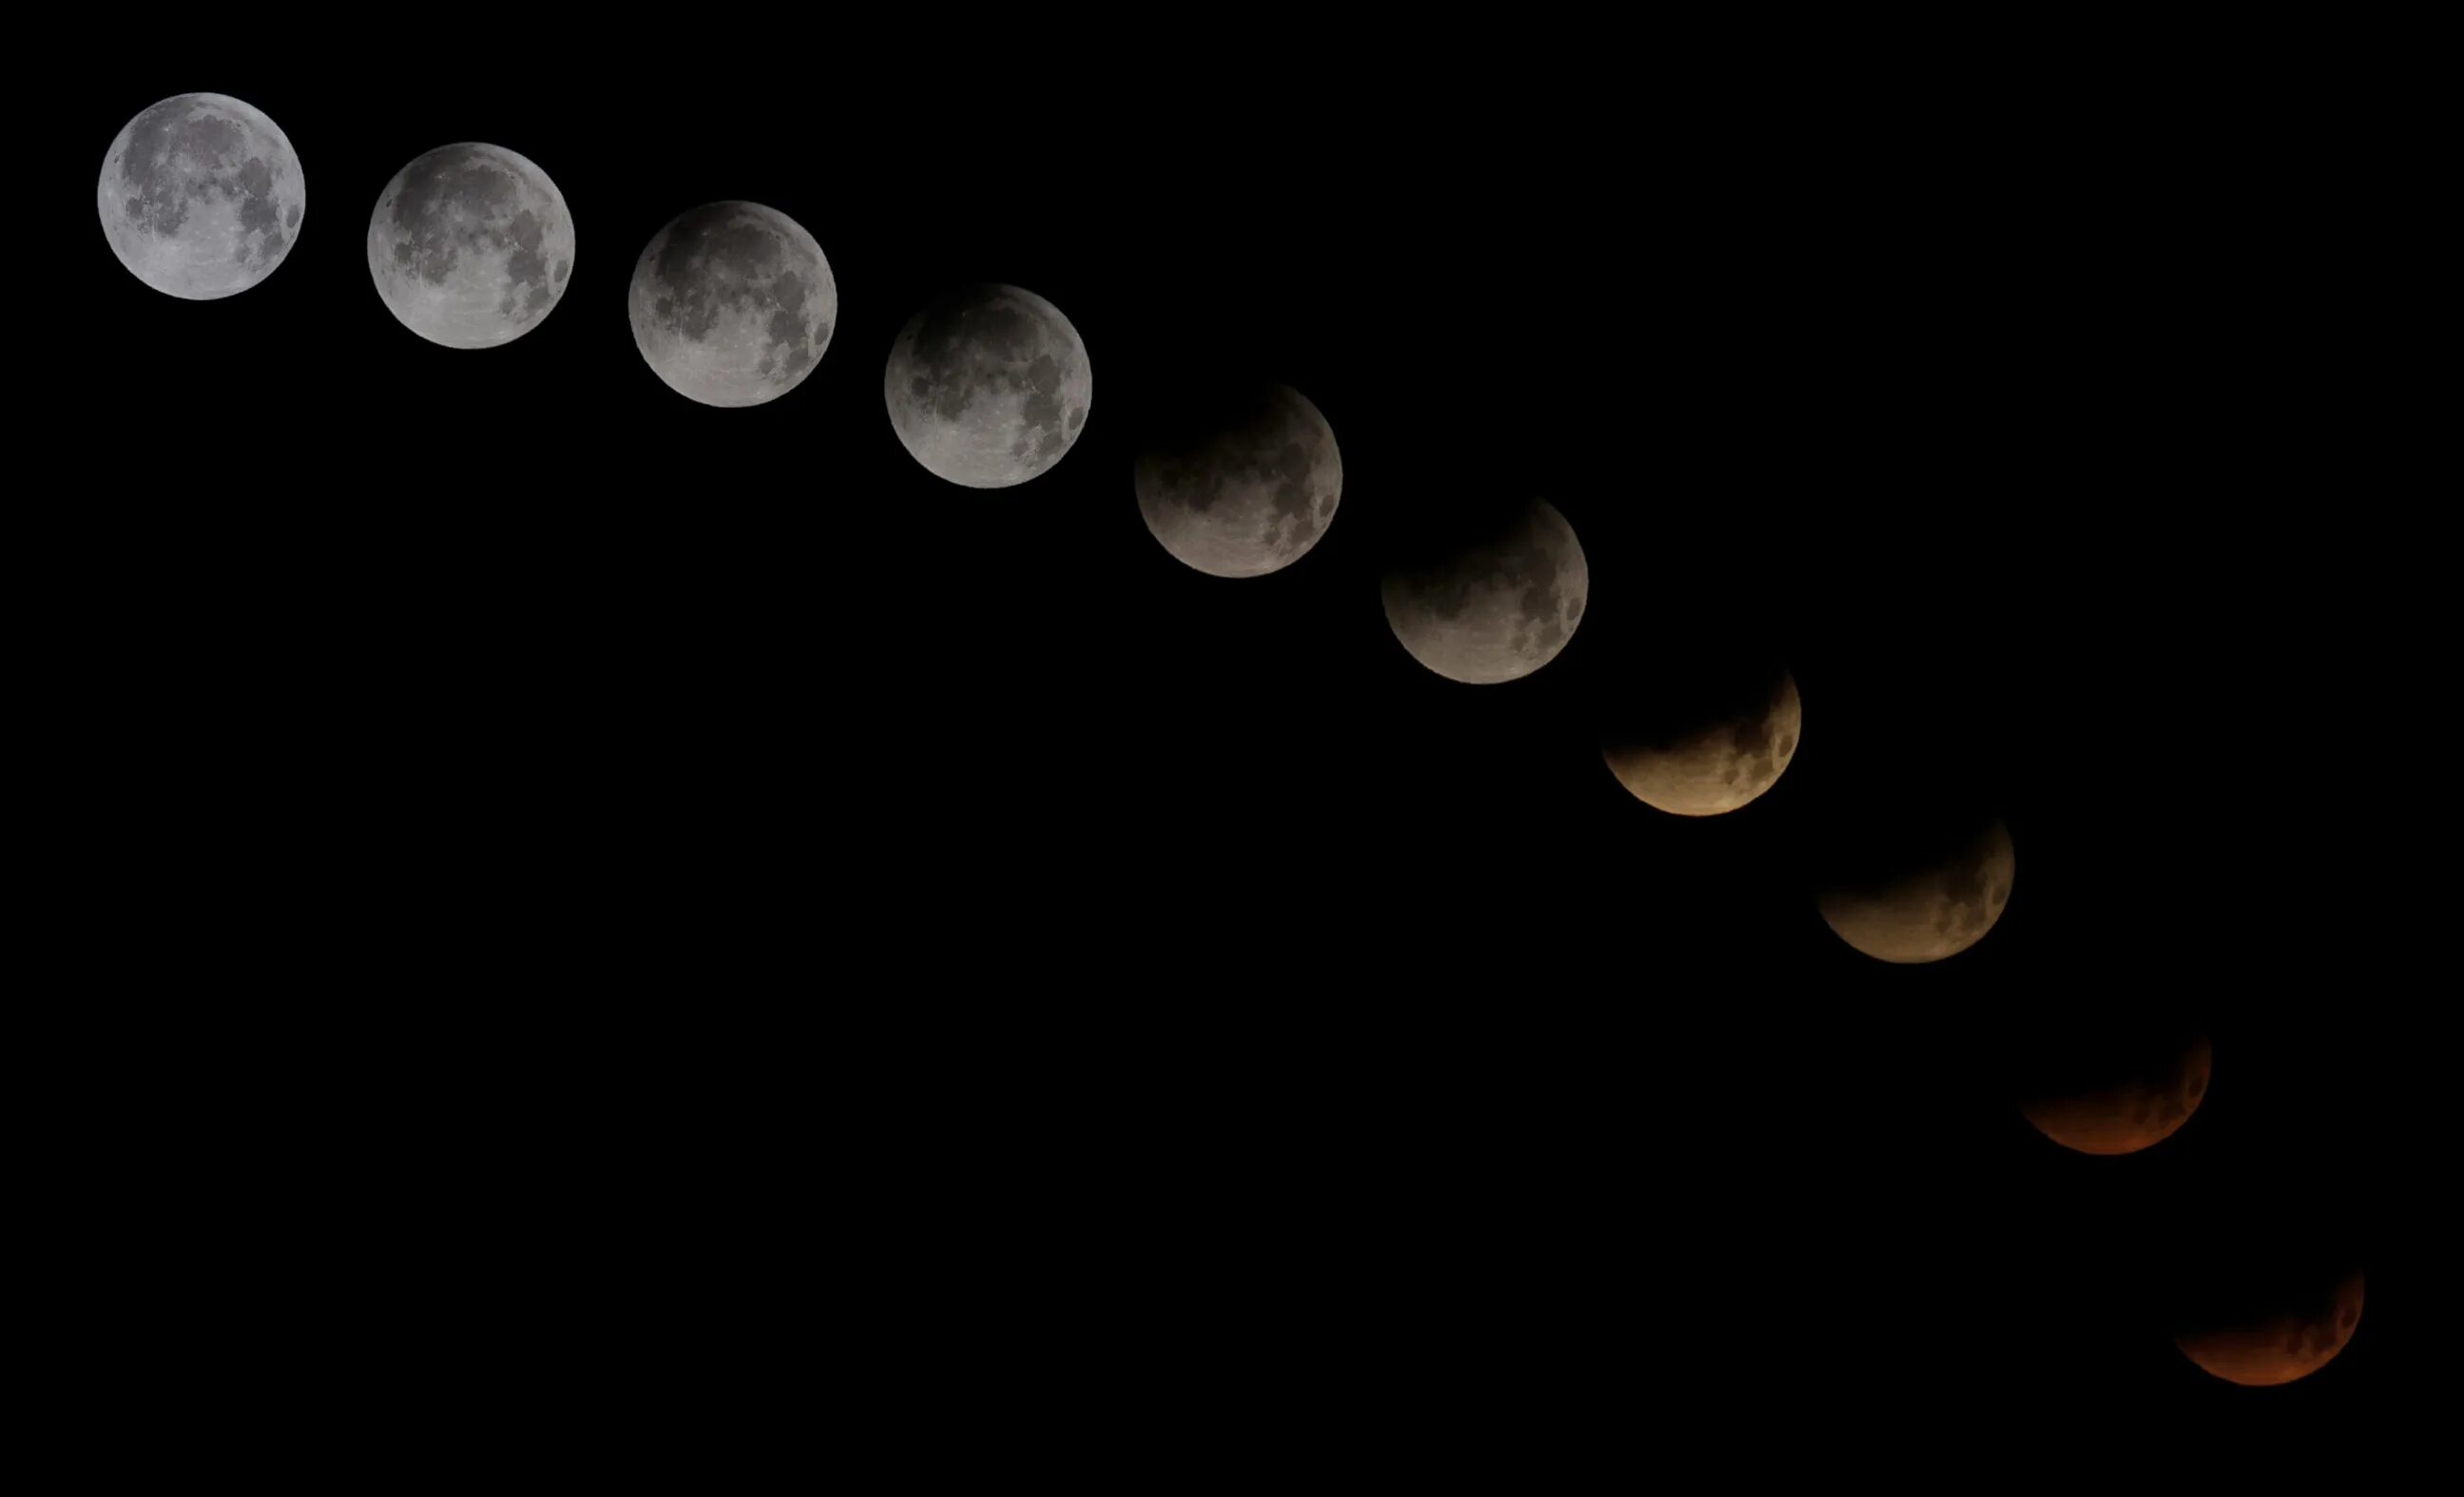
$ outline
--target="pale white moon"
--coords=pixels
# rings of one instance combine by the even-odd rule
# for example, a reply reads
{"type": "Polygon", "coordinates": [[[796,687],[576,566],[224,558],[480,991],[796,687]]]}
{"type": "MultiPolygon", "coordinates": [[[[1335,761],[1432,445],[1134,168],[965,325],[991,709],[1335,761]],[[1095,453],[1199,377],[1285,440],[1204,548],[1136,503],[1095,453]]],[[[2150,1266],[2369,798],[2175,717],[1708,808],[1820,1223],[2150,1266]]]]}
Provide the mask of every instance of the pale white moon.
{"type": "Polygon", "coordinates": [[[1792,675],[1782,671],[1754,709],[1675,736],[1657,737],[1640,734],[1615,734],[1603,747],[1604,760],[1622,785],[1643,803],[1672,814],[1700,817],[1729,812],[1750,803],[1773,785],[1792,760],[1801,736],[1801,703],[1792,675]]]}
{"type": "Polygon", "coordinates": [[[1825,922],[1849,945],[1881,960],[1902,963],[1927,962],[1953,956],[1980,941],[1999,918],[2012,892],[2015,872],[2014,848],[2008,829],[1997,818],[1959,852],[1932,866],[1907,870],[1876,887],[1836,886],[1820,892],[1816,904],[1825,922]]]}
{"type": "Polygon", "coordinates": [[[1496,684],[1526,676],[1553,660],[1573,636],[1588,601],[1587,561],[1573,527],[1551,502],[1533,499],[1508,506],[1475,529],[1458,531],[1441,543],[1389,570],[1381,581],[1381,601],[1393,633],[1414,658],[1436,673],[1469,684],[1496,684]]]}
{"type": "Polygon", "coordinates": [[[1342,486],[1341,459],[1331,429],[1312,402],[1289,386],[1273,385],[1249,402],[1225,407],[1197,439],[1154,445],[1136,462],[1133,489],[1150,533],[1175,557],[1201,573],[1231,578],[1262,576],[1287,566],[1314,546],[1336,512],[1342,486]]]}
{"type": "Polygon", "coordinates": [[[365,244],[370,274],[388,310],[411,332],[449,348],[489,347],[508,341],[536,326],[560,299],[573,266],[574,228],[562,195],[540,168],[515,151],[490,144],[466,143],[437,147],[413,160],[385,186],[371,216],[365,244]]]}
{"type": "Polygon", "coordinates": [[[118,134],[107,152],[98,187],[98,207],[106,239],[122,265],[148,286],[187,300],[230,297],[260,282],[281,263],[299,233],[304,215],[304,177],[292,144],[270,118],[242,100],[217,93],[175,95],[143,111],[118,134]]]}
{"type": "Polygon", "coordinates": [[[1091,367],[1082,341],[1066,317],[1049,300],[1018,287],[976,284],[946,295],[916,314],[897,336],[885,369],[885,397],[893,430],[913,457],[937,476],[970,488],[1002,488],[1024,482],[1052,468],[1075,442],[1091,407],[1091,367]]]}
{"type": "Polygon", "coordinates": [[[706,205],[680,215],[652,237],[637,262],[628,292],[628,313],[637,346],[652,370],[676,392],[702,404],[732,408],[761,404],[784,394],[807,377],[828,346],[838,305],[834,276],[817,240],[786,215],[761,205],[733,200],[706,205]]]}

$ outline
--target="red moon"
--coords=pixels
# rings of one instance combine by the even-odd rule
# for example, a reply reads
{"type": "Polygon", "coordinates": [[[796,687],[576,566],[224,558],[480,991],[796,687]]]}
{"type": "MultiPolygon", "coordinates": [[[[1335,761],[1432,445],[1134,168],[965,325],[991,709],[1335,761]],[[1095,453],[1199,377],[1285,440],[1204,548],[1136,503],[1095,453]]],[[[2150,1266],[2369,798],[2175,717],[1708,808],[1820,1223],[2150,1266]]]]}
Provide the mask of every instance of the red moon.
{"type": "Polygon", "coordinates": [[[2244,1386],[2274,1386],[2291,1382],[2313,1373],[2332,1359],[2347,1345],[2360,1321],[2364,1299],[2364,1275],[2355,1272],[2336,1288],[2330,1301],[2301,1313],[2284,1312],[2242,1325],[2178,1334],[2175,1342],[2192,1362],[2214,1376],[2244,1386]]]}
{"type": "Polygon", "coordinates": [[[2056,1143],[2087,1155],[2117,1156],[2142,1151],[2170,1136],[2197,1111],[2211,1081],[2211,1044],[2202,1036],[2186,1047],[2168,1073],[2138,1078],[2097,1090],[2029,1100],[2021,1108],[2030,1122],[2056,1143]]]}

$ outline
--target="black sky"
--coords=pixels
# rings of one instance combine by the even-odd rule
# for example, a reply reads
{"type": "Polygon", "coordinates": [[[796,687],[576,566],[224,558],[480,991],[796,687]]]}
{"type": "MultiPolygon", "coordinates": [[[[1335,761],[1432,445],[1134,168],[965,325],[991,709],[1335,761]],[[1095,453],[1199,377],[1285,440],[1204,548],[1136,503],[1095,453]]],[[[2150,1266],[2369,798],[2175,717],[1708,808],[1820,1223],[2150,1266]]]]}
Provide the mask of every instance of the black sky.
{"type": "Polygon", "coordinates": [[[2010,58],[1970,72],[1762,65],[1751,43],[1418,42],[1381,56],[1269,57],[1196,23],[1107,51],[976,32],[853,34],[801,73],[759,34],[547,63],[518,88],[465,77],[444,53],[394,67],[168,48],[78,77],[63,114],[57,487],[25,504],[48,801],[76,826],[52,891],[95,924],[58,1151],[131,1335],[517,1388],[571,1359],[627,1402],[798,1408],[934,1442],[944,1419],[1057,1448],[1113,1426],[1229,1460],[1287,1442],[1731,1449],[1729,1430],[1804,1429],[1811,1462],[1960,1430],[2010,1463],[2081,1441],[2318,1440],[2399,1417],[2426,1365],[2407,1069],[2426,895],[2411,868],[2429,716],[2395,652],[2413,607],[2350,492],[2372,411],[2320,367],[2292,294],[2276,138],[2186,124],[2162,92],[2117,82],[2091,105],[2010,58]],[[140,287],[83,216],[106,144],[138,109],[187,88],[246,98],[291,136],[310,192],[291,258],[242,297],[187,305],[140,287]],[[675,212],[731,196],[778,207],[819,238],[843,298],[828,354],[786,399],[723,412],[674,396],[633,350],[623,296],[638,250],[675,212]],[[914,308],[966,280],[1013,281],[1059,304],[1089,348],[1093,417],[1056,471],[1013,492],[959,491],[912,462],[882,411],[882,359],[914,308]],[[362,254],[367,209],[405,161],[460,139],[519,150],[565,191],[579,236],[570,290],[539,328],[501,350],[440,350],[386,315],[362,254]],[[1142,529],[1129,481],[1143,425],[1186,383],[1231,372],[1287,380],[1332,423],[1347,484],[1325,541],[1286,574],[1226,583],[1178,565],[1142,529]],[[1416,504],[1545,495],[1582,538],[1593,605],[1563,657],[1524,683],[1467,689],[1422,671],[1385,630],[1376,568],[1416,504]],[[1627,798],[1600,761],[1594,726],[1631,684],[1703,649],[1780,652],[1802,687],[1805,745],[1773,792],[1730,817],[1680,822],[1627,798]],[[1990,806],[2016,839],[2016,893],[1985,943],[1934,967],[1886,968],[1829,934],[1806,888],[1837,838],[1904,806],[1990,806]],[[2214,1034],[2214,1090],[2175,1139],[2115,1161],[2053,1149],[2008,1105],[2005,1053],[2030,1023],[2137,1002],[2214,1034]],[[2261,1249],[2354,1255],[2372,1272],[2362,1335],[2308,1382],[2256,1397],[2196,1374],[2166,1341],[2168,1295],[2261,1249]]]}

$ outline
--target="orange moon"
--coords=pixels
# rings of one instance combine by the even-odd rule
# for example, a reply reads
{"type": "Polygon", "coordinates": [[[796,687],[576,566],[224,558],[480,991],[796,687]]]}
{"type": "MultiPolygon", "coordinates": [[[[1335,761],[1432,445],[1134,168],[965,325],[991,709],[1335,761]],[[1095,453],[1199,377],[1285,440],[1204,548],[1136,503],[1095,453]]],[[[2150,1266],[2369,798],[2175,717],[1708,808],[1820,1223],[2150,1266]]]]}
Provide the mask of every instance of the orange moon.
{"type": "Polygon", "coordinates": [[[2087,1155],[2117,1156],[2142,1151],[2170,1136],[2196,1112],[2207,1091],[2211,1070],[2212,1046],[2203,1035],[2184,1049],[2169,1074],[2134,1079],[2101,1090],[2025,1101],[2020,1110],[2037,1130],[2057,1144],[2087,1155]]]}
{"type": "Polygon", "coordinates": [[[2176,1344],[2194,1364],[2221,1379],[2246,1386],[2275,1386],[2294,1381],[2319,1370],[2345,1348],[2357,1329],[2364,1304],[2364,1276],[2357,1271],[2337,1287],[2328,1302],[2238,1325],[2176,1334],[2176,1344]]]}

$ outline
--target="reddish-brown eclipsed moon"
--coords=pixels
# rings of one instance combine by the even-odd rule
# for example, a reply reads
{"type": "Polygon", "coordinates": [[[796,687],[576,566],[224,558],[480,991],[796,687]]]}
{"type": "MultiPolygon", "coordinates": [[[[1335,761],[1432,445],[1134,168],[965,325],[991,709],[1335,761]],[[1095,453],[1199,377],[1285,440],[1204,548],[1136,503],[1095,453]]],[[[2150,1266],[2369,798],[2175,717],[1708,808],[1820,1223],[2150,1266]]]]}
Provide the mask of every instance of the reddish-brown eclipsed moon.
{"type": "Polygon", "coordinates": [[[2245,1386],[2275,1386],[2294,1381],[2319,1370],[2345,1348],[2357,1329],[2364,1304],[2364,1276],[2357,1271],[2338,1286],[2330,1300],[2299,1313],[2283,1311],[2240,1325],[2177,1334],[2175,1343],[2193,1363],[2217,1377],[2245,1386]]]}
{"type": "Polygon", "coordinates": [[[2185,1047],[2170,1072],[2129,1080],[2096,1090],[2034,1099],[2020,1105],[2029,1121],[2054,1142],[2088,1155],[2116,1156],[2138,1152],[2168,1138],[2196,1112],[2207,1091],[2211,1068],[2211,1045],[2201,1036],[2185,1047]]]}

